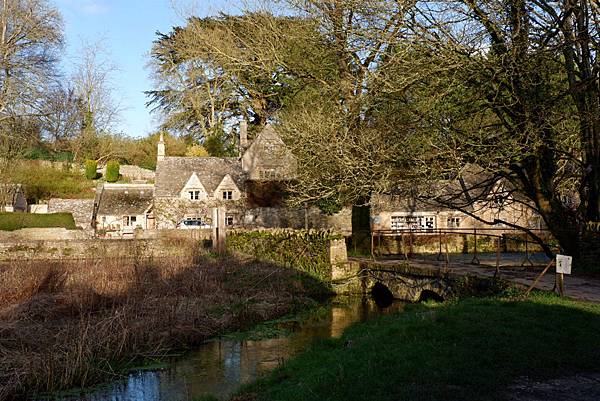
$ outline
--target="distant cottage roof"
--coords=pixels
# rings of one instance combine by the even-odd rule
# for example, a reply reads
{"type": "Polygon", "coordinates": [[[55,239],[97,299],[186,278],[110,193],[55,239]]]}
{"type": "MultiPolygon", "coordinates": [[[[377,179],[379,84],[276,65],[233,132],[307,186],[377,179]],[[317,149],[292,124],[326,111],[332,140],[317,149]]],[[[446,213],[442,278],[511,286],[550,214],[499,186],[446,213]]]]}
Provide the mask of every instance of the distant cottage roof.
{"type": "Polygon", "coordinates": [[[147,184],[105,184],[99,196],[98,203],[98,215],[142,215],[153,205],[154,186],[147,184]]]}
{"type": "Polygon", "coordinates": [[[241,167],[241,163],[238,158],[226,157],[167,157],[157,162],[155,186],[157,197],[177,197],[193,173],[196,173],[199,179],[208,193],[213,193],[217,188],[225,176],[229,174],[238,188],[242,189],[244,181],[244,174],[241,167]]]}

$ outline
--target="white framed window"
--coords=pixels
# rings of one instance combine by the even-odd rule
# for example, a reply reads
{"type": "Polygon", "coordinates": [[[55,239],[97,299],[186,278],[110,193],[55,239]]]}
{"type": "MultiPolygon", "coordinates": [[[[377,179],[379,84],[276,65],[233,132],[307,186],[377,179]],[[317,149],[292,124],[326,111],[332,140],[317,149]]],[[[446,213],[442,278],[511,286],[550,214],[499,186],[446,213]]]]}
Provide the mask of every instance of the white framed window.
{"type": "Polygon", "coordinates": [[[128,227],[135,226],[137,220],[137,216],[123,216],[123,225],[124,227],[128,227]]]}
{"type": "Polygon", "coordinates": [[[225,216],[225,225],[228,226],[233,226],[234,224],[234,216],[229,214],[225,216]]]}
{"type": "Polygon", "coordinates": [[[191,200],[199,200],[200,198],[200,191],[198,190],[191,190],[189,191],[188,192],[190,201],[191,200]]]}
{"type": "Polygon", "coordinates": [[[233,198],[233,191],[231,190],[226,190],[222,191],[222,199],[225,200],[232,200],[233,198]]]}
{"type": "Polygon", "coordinates": [[[391,216],[390,227],[393,230],[404,230],[408,229],[413,230],[432,230],[437,228],[437,221],[436,216],[414,216],[391,216]]]}
{"type": "Polygon", "coordinates": [[[406,229],[407,228],[405,222],[406,222],[404,216],[391,216],[391,229],[394,230],[406,229]]]}

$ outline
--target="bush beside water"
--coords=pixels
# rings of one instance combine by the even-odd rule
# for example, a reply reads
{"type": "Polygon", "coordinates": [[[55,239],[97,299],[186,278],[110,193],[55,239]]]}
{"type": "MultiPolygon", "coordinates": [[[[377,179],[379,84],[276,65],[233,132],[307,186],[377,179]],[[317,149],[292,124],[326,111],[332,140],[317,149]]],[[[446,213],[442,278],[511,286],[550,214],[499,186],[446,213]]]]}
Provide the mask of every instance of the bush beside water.
{"type": "Polygon", "coordinates": [[[323,281],[327,282],[331,280],[331,267],[328,254],[330,241],[334,239],[340,239],[344,236],[326,231],[233,231],[228,234],[227,243],[230,250],[252,256],[259,260],[268,261],[297,269],[323,281]]]}

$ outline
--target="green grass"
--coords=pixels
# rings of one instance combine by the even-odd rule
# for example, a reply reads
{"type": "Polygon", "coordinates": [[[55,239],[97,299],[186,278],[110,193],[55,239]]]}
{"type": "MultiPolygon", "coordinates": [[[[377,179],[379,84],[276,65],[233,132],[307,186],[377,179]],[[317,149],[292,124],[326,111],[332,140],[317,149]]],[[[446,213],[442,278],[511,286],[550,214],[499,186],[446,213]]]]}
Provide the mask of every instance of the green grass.
{"type": "Polygon", "coordinates": [[[527,301],[502,298],[467,299],[452,303],[409,306],[406,312],[355,325],[346,331],[343,338],[317,341],[310,350],[299,355],[260,381],[245,387],[236,399],[245,400],[473,400],[492,400],[506,398],[502,391],[516,379],[523,376],[542,379],[582,372],[600,372],[600,344],[597,337],[600,332],[600,305],[571,301],[544,294],[536,294],[527,301]]]}
{"type": "Polygon", "coordinates": [[[73,217],[71,213],[34,214],[26,213],[0,213],[0,231],[12,231],[24,228],[40,228],[61,227],[69,229],[77,229],[73,217]]]}

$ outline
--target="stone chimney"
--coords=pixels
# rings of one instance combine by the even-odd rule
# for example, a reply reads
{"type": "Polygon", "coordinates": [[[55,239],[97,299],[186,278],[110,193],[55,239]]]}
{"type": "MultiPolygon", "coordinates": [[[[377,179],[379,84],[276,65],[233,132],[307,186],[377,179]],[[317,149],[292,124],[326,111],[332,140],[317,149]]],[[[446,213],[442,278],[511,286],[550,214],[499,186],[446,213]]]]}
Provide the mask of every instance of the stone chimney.
{"type": "Polygon", "coordinates": [[[159,161],[164,160],[165,156],[165,145],[163,133],[161,133],[160,136],[159,143],[158,141],[157,161],[159,161]]]}
{"type": "Polygon", "coordinates": [[[240,150],[244,150],[248,145],[248,140],[247,133],[248,127],[247,122],[244,118],[240,123],[239,127],[240,143],[240,150]]]}

